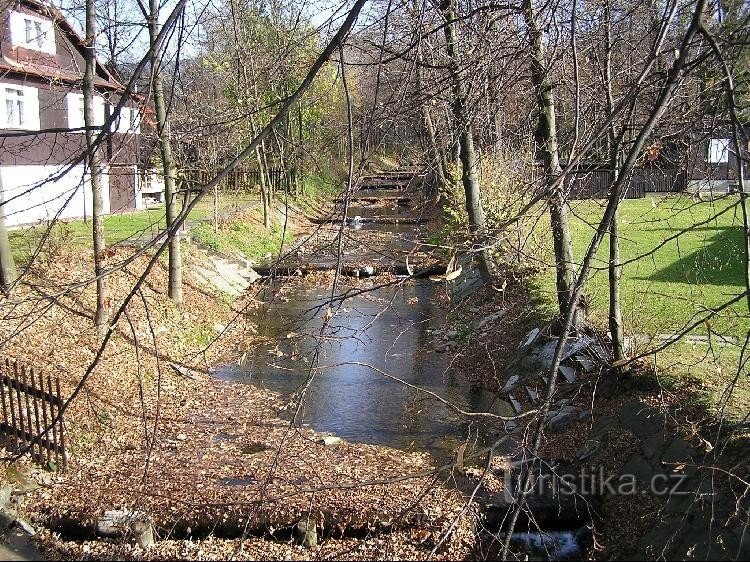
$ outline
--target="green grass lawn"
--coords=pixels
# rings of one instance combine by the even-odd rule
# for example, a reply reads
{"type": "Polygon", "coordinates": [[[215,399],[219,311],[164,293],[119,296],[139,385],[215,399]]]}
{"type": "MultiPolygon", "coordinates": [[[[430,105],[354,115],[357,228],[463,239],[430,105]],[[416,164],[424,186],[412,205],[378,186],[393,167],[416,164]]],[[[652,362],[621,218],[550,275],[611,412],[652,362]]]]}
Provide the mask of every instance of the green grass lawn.
{"type": "MultiPolygon", "coordinates": [[[[706,309],[719,306],[744,290],[743,271],[743,237],[740,211],[735,197],[711,202],[697,202],[691,198],[683,196],[622,201],[619,214],[621,241],[621,257],[623,262],[640,258],[623,266],[622,287],[623,313],[627,332],[652,334],[674,332],[706,309]],[[665,239],[694,226],[692,231],[682,234],[656,249],[665,239]]],[[[573,203],[571,223],[576,259],[582,260],[593,235],[595,226],[603,212],[603,203],[595,201],[577,201],[573,203]]],[[[606,237],[597,254],[594,265],[597,270],[589,282],[585,292],[593,298],[593,319],[605,320],[608,303],[608,278],[606,269],[609,249],[606,237]]],[[[710,328],[720,333],[743,336],[750,326],[746,305],[743,301],[726,310],[710,323],[710,328]]],[[[554,302],[554,271],[549,269],[539,278],[537,288],[542,301],[551,307],[554,302]]],[[[695,333],[706,333],[709,326],[703,325],[695,333]]],[[[547,227],[548,222],[542,221],[540,227],[547,227]]]]}
{"type": "Polygon", "coordinates": [[[230,256],[240,254],[257,262],[262,261],[269,254],[273,255],[278,254],[283,239],[284,243],[290,243],[293,237],[290,231],[284,232],[283,225],[277,221],[267,231],[262,225],[262,212],[259,208],[244,212],[239,220],[231,220],[219,221],[217,228],[212,222],[205,221],[198,224],[191,230],[191,236],[196,242],[217,252],[230,256]]]}
{"type": "MultiPolygon", "coordinates": [[[[166,226],[165,208],[161,206],[147,210],[116,213],[104,217],[105,240],[108,247],[128,241],[153,237],[166,226]]],[[[92,224],[90,220],[71,220],[55,222],[49,234],[54,243],[60,243],[83,247],[92,246],[92,224]]],[[[49,227],[45,224],[10,230],[9,235],[11,246],[17,259],[22,262],[35,250],[49,227]]],[[[250,206],[259,200],[255,193],[231,193],[220,195],[218,202],[218,212],[224,216],[250,206]]],[[[208,195],[199,202],[188,217],[188,222],[194,224],[210,220],[214,213],[214,203],[212,195],[208,195]]]]}
{"type": "MultiPolygon", "coordinates": [[[[743,240],[741,213],[735,197],[711,202],[697,202],[690,197],[674,196],[622,201],[619,214],[622,261],[641,258],[624,266],[622,281],[622,303],[626,334],[655,334],[674,333],[687,324],[695,314],[720,305],[744,291],[743,240]],[[696,225],[694,229],[679,236],[655,250],[664,240],[696,225]]],[[[680,342],[657,354],[653,362],[658,368],[659,383],[666,389],[686,391],[687,401],[716,414],[721,406],[721,397],[737,374],[740,352],[739,346],[718,346],[696,345],[680,342]]],[[[575,256],[579,261],[584,256],[594,232],[594,226],[603,214],[603,202],[576,200],[573,204],[571,220],[575,256]]],[[[605,329],[608,306],[608,238],[604,239],[593,264],[598,269],[588,283],[586,293],[592,297],[591,319],[605,329]]],[[[741,343],[750,325],[747,306],[743,300],[726,310],[708,324],[701,325],[692,333],[705,334],[711,332],[738,337],[741,343]]],[[[548,267],[534,282],[533,288],[543,311],[551,313],[555,310],[554,270],[548,267]]],[[[750,393],[743,374],[724,411],[730,420],[740,420],[750,409],[750,393]]],[[[551,246],[548,218],[544,217],[535,228],[539,243],[549,256],[551,246]]]]}

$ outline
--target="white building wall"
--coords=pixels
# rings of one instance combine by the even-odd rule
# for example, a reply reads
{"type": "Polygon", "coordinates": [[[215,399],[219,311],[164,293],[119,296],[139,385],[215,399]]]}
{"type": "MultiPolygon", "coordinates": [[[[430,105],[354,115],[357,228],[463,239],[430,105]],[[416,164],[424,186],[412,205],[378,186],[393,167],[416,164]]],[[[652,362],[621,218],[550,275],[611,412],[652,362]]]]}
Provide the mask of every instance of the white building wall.
{"type": "MultiPolygon", "coordinates": [[[[82,165],[74,167],[58,178],[68,168],[65,166],[21,165],[23,166],[0,166],[4,204],[2,208],[7,226],[31,224],[54,219],[59,211],[58,219],[67,219],[91,217],[92,197],[90,179],[82,165]]],[[[110,211],[108,174],[102,175],[103,209],[106,215],[110,211]]]]}

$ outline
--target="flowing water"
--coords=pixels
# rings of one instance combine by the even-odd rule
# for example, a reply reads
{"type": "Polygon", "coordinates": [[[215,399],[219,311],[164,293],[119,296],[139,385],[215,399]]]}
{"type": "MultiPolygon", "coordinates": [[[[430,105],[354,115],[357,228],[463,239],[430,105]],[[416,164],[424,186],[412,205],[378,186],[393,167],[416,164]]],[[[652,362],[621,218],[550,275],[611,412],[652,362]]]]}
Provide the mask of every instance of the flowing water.
{"type": "MultiPolygon", "coordinates": [[[[453,409],[414,387],[432,392],[464,411],[486,411],[494,400],[491,393],[471,388],[461,377],[448,370],[448,354],[433,351],[434,331],[441,329],[445,311],[434,304],[435,283],[428,282],[408,282],[398,287],[379,288],[345,300],[322,335],[321,329],[331,294],[329,286],[313,287],[298,286],[286,294],[278,285],[268,287],[263,296],[265,304],[255,312],[258,333],[270,339],[266,345],[258,346],[243,367],[230,366],[218,371],[218,375],[291,395],[308,383],[316,352],[318,366],[307,389],[299,421],[319,431],[329,432],[352,441],[431,450],[438,454],[454,448],[472,429],[465,419],[453,409]]],[[[378,281],[374,279],[359,283],[358,290],[374,286],[378,281]]]]}
{"type": "MultiPolygon", "coordinates": [[[[436,294],[444,285],[425,280],[382,287],[382,278],[374,277],[358,282],[355,295],[345,299],[332,298],[330,284],[322,285],[270,283],[261,293],[262,305],[251,314],[259,335],[268,343],[254,346],[252,355],[240,366],[229,364],[215,373],[221,377],[262,387],[288,395],[292,406],[286,411],[290,418],[304,389],[296,422],[352,441],[428,451],[441,463],[451,459],[458,444],[468,438],[476,438],[479,445],[504,433],[503,428],[468,422],[457,410],[480,412],[489,410],[502,415],[514,415],[509,404],[496,400],[492,393],[469,386],[462,374],[450,369],[450,353],[437,353],[435,343],[444,327],[446,310],[436,304],[436,294]],[[325,323],[330,304],[334,316],[325,323]]],[[[419,216],[419,210],[394,205],[387,209],[355,204],[349,207],[349,218],[359,216],[365,222],[354,221],[347,233],[364,236],[364,243],[345,253],[344,259],[364,260],[376,265],[394,260],[389,250],[405,255],[419,249],[419,241],[424,239],[420,226],[412,224],[381,224],[366,221],[373,218],[419,216]],[[378,245],[366,237],[373,231],[380,235],[378,245]]],[[[514,533],[513,543],[535,559],[569,559],[581,553],[574,531],[514,533]]],[[[341,287],[337,296],[351,288],[341,287]]]]}
{"type": "MultiPolygon", "coordinates": [[[[494,402],[494,394],[470,387],[461,376],[449,370],[449,353],[434,352],[435,331],[443,329],[445,310],[435,304],[435,292],[441,286],[430,281],[412,281],[384,288],[372,288],[383,281],[376,277],[355,286],[357,290],[370,289],[343,301],[333,300],[334,316],[323,333],[324,316],[331,298],[331,284],[312,287],[301,282],[286,288],[279,284],[271,284],[262,292],[263,305],[252,314],[259,335],[267,339],[268,344],[255,346],[251,357],[241,366],[227,366],[217,372],[218,376],[255,385],[292,396],[305,388],[304,399],[296,421],[322,432],[328,432],[352,441],[428,450],[444,461],[467,436],[488,437],[487,432],[470,423],[454,409],[486,412],[489,408],[511,416],[510,406],[494,402]]],[[[346,234],[361,241],[343,255],[343,259],[365,261],[378,268],[380,264],[403,260],[406,253],[413,253],[425,237],[423,227],[413,224],[381,224],[355,221],[346,234]]],[[[423,211],[421,199],[408,197],[409,205],[398,205],[391,198],[387,204],[375,205],[352,201],[347,217],[376,218],[420,217],[423,211]]],[[[403,196],[405,192],[370,188],[365,195],[384,197],[403,196]]]]}

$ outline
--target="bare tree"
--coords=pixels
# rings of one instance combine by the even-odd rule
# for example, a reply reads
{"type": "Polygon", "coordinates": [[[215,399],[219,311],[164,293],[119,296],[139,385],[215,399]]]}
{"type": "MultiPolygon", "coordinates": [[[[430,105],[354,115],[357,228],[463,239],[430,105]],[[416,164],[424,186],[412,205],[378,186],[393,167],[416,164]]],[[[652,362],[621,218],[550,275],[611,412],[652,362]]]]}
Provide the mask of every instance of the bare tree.
{"type": "MultiPolygon", "coordinates": [[[[620,248],[618,218],[617,208],[615,208],[609,232],[609,262],[608,266],[609,282],[609,311],[608,320],[612,343],[614,360],[619,361],[624,359],[624,333],[621,304],[621,287],[622,267],[620,261],[620,248]]],[[[612,62],[613,51],[612,44],[612,0],[607,0],[604,7],[604,60],[603,77],[605,89],[607,113],[612,114],[615,108],[613,93],[612,62]]],[[[616,133],[614,123],[610,123],[607,133],[607,144],[609,161],[612,177],[617,177],[620,169],[620,143],[616,133]]]]}
{"type": "Polygon", "coordinates": [[[14,259],[12,253],[5,221],[4,202],[2,180],[2,175],[0,175],[0,289],[6,296],[10,296],[12,288],[17,276],[14,259]]]}
{"type": "Polygon", "coordinates": [[[92,190],[92,221],[94,264],[96,280],[97,300],[95,315],[95,324],[101,338],[106,327],[109,313],[104,261],[105,257],[105,239],[103,221],[104,204],[103,200],[102,169],[99,157],[99,148],[97,140],[97,130],[98,120],[95,99],[95,83],[97,59],[96,54],[96,9],[94,0],[86,0],[85,70],[82,84],[83,98],[84,120],[86,132],[87,164],[92,190]]]}
{"type": "MultiPolygon", "coordinates": [[[[545,182],[554,246],[557,283],[557,297],[560,316],[564,315],[571,301],[572,288],[575,274],[571,235],[568,217],[569,210],[564,191],[563,182],[559,181],[561,173],[553,80],[545,51],[542,16],[532,0],[524,0],[523,11],[528,37],[531,62],[531,77],[537,101],[537,125],[535,133],[537,148],[541,155],[544,168],[545,182]]],[[[579,317],[577,314],[574,324],[578,322],[579,317]]]]}
{"type": "Polygon", "coordinates": [[[148,17],[149,37],[152,46],[151,67],[151,79],[154,105],[155,109],[157,133],[164,179],[166,210],[166,222],[167,228],[170,233],[169,248],[169,270],[168,294],[177,307],[182,307],[183,303],[182,276],[182,263],[179,233],[172,228],[180,213],[178,208],[177,175],[170,138],[170,131],[162,72],[162,59],[159,53],[155,48],[160,26],[159,21],[159,0],[150,0],[148,17]]]}
{"type": "Polygon", "coordinates": [[[479,179],[477,173],[477,157],[474,147],[472,119],[468,107],[468,98],[462,70],[455,4],[455,0],[444,0],[440,7],[445,19],[445,32],[450,74],[452,82],[452,110],[455,125],[458,129],[462,174],[461,178],[464,189],[469,226],[475,248],[479,248],[478,254],[481,277],[488,283],[492,281],[489,253],[485,246],[486,228],[479,179]]]}

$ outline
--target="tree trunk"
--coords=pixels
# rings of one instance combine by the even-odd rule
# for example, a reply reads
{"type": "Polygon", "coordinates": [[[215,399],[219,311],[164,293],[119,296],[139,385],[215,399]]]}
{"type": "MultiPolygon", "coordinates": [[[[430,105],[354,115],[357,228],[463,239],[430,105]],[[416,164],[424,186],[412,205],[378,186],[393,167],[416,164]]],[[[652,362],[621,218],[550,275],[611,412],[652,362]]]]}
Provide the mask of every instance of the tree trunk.
{"type": "Polygon", "coordinates": [[[262,169],[266,176],[266,183],[267,189],[266,194],[269,207],[269,211],[273,203],[275,194],[274,192],[275,188],[274,182],[271,176],[271,171],[269,167],[265,139],[264,139],[258,148],[263,164],[262,169]]]}
{"type": "Polygon", "coordinates": [[[92,226],[94,265],[96,280],[96,298],[95,323],[99,336],[103,337],[107,324],[109,314],[106,281],[104,277],[104,263],[105,243],[103,223],[103,211],[102,172],[99,156],[99,151],[96,142],[95,83],[96,55],[95,51],[96,37],[96,12],[94,0],[86,0],[85,10],[86,28],[85,70],[82,84],[85,134],[87,151],[86,161],[91,183],[92,195],[92,226]]]}
{"type": "Polygon", "coordinates": [[[477,174],[477,162],[474,149],[471,119],[467,105],[467,96],[461,69],[461,64],[458,48],[457,30],[454,4],[455,0],[444,0],[441,7],[446,22],[445,29],[447,48],[453,91],[453,114],[455,126],[459,128],[460,159],[462,170],[462,183],[464,188],[469,225],[473,248],[477,254],[481,276],[485,282],[492,282],[492,276],[489,265],[489,252],[485,249],[479,249],[486,244],[486,235],[484,215],[481,200],[481,194],[479,180],[477,174]]]}
{"type": "Polygon", "coordinates": [[[298,183],[298,191],[299,195],[304,195],[304,185],[305,181],[304,166],[304,155],[305,151],[304,142],[303,115],[301,102],[297,107],[299,145],[298,152],[297,171],[296,176],[298,183]]]}
{"type": "Polygon", "coordinates": [[[255,151],[258,165],[261,196],[263,211],[264,228],[268,230],[271,226],[270,205],[268,192],[269,190],[266,180],[264,163],[259,146],[255,151]]]}
{"type": "MultiPolygon", "coordinates": [[[[161,67],[161,58],[155,50],[151,58],[153,94],[157,125],[157,130],[162,161],[165,190],[166,212],[166,227],[170,230],[179,214],[176,187],[176,168],[174,163],[169,134],[169,128],[161,67]]],[[[182,264],[179,234],[175,232],[170,238],[169,244],[168,271],[168,295],[177,307],[182,307],[183,302],[182,279],[182,264]]],[[[158,13],[159,9],[157,0],[150,0],[149,30],[151,45],[155,45],[159,30],[158,13]]]]}
{"type": "MultiPolygon", "coordinates": [[[[555,104],[552,85],[546,65],[546,61],[542,30],[535,11],[533,0],[524,0],[524,17],[528,30],[531,52],[531,76],[537,99],[538,113],[536,136],[537,148],[541,152],[547,188],[560,178],[561,171],[556,126],[555,104]]],[[[565,200],[563,187],[561,183],[551,191],[547,199],[554,245],[556,272],[556,287],[559,312],[563,317],[570,304],[575,273],[572,249],[572,243],[568,217],[569,209],[565,200]]],[[[583,319],[577,313],[574,327],[583,319]]]]}
{"type": "MultiPolygon", "coordinates": [[[[609,232],[609,258],[608,269],[609,291],[609,328],[612,341],[614,361],[624,360],[624,335],[621,306],[621,297],[620,293],[622,269],[620,257],[618,211],[616,206],[612,219],[609,232]]],[[[614,102],[612,86],[611,60],[612,54],[611,21],[611,5],[608,1],[605,7],[605,59],[604,74],[606,101],[609,114],[614,111],[614,102]]],[[[620,172],[620,149],[615,133],[614,124],[609,124],[607,142],[613,185],[620,172]]]]}
{"type": "Polygon", "coordinates": [[[4,197],[2,181],[2,177],[0,175],[0,289],[7,297],[11,297],[13,285],[17,278],[17,272],[9,241],[5,220],[4,197]]]}
{"type": "MultiPolygon", "coordinates": [[[[430,167],[435,174],[436,186],[439,190],[443,188],[448,184],[444,172],[443,157],[437,142],[434,124],[430,112],[429,107],[427,103],[422,103],[422,114],[429,147],[430,157],[430,167]]],[[[423,94],[422,83],[422,62],[421,43],[417,49],[416,75],[417,87],[417,95],[423,94]]]]}

